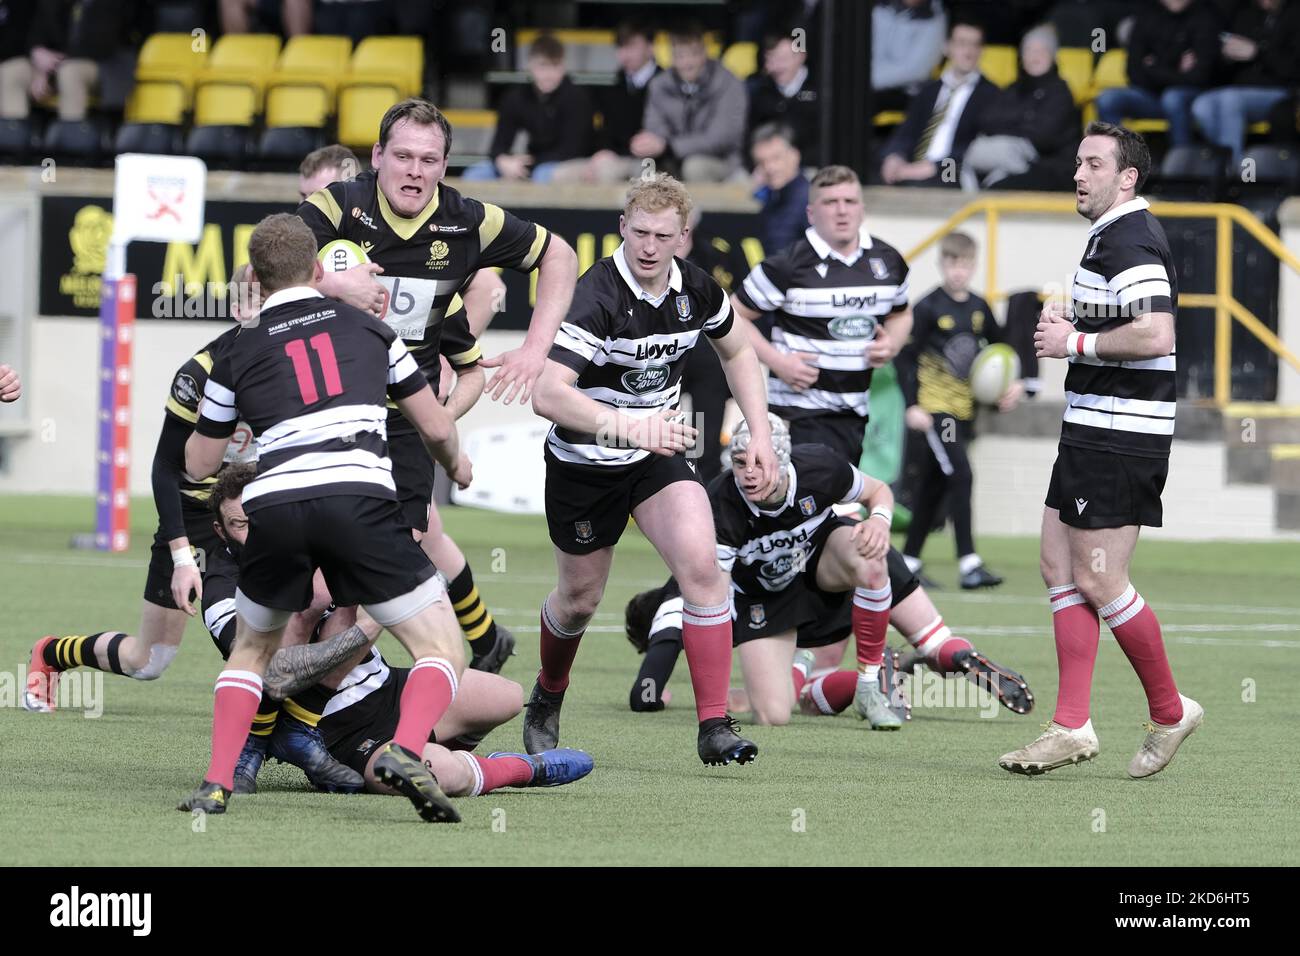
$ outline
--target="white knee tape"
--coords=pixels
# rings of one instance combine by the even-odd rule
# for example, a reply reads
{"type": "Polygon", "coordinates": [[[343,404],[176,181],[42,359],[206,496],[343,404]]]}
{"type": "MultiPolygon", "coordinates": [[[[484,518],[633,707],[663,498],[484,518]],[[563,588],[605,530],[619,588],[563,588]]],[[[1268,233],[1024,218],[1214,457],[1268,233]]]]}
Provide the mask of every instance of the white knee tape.
{"type": "Polygon", "coordinates": [[[157,643],[151,646],[149,659],[145,666],[134,673],[133,677],[138,680],[154,680],[161,676],[171,663],[178,651],[178,647],[161,643],[157,643]]]}

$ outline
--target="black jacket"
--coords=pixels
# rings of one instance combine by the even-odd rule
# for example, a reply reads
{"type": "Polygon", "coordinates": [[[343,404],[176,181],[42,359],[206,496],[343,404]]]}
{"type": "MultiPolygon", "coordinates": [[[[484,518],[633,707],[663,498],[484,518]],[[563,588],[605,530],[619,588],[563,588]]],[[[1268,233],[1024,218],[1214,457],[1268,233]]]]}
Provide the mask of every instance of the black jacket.
{"type": "Polygon", "coordinates": [[[1001,91],[982,115],[978,133],[988,135],[1007,135],[1021,137],[1030,141],[1041,156],[1052,155],[1064,149],[1071,151],[1075,149],[1080,120],[1069,86],[1053,66],[1047,74],[1036,78],[1022,73],[1012,85],[1001,91]]]}
{"type": "Polygon", "coordinates": [[[1254,60],[1244,63],[1220,59],[1220,82],[1224,85],[1274,87],[1288,87],[1300,84],[1300,3],[1295,0],[1285,3],[1277,13],[1265,13],[1252,0],[1235,15],[1230,31],[1246,37],[1260,45],[1254,60]]]}
{"type": "MultiPolygon", "coordinates": [[[[909,161],[932,115],[942,84],[939,78],[924,84],[909,105],[905,119],[891,137],[884,151],[884,155],[899,154],[909,161]]],[[[952,145],[952,158],[960,160],[971,141],[979,131],[983,114],[998,97],[1000,89],[982,75],[966,103],[957,124],[952,145]]]]}
{"type": "Polygon", "coordinates": [[[142,12],[132,0],[42,0],[36,7],[36,15],[32,22],[29,37],[29,48],[40,46],[65,54],[68,58],[87,59],[99,61],[108,59],[123,46],[132,44],[141,21],[142,12]]]}
{"type": "Polygon", "coordinates": [[[510,151],[517,133],[522,129],[528,133],[528,151],[536,164],[589,156],[593,113],[589,94],[566,77],[555,91],[543,97],[532,84],[510,90],[502,100],[490,152],[493,159],[510,151]]]}
{"type": "MultiPolygon", "coordinates": [[[[596,108],[602,117],[602,127],[594,133],[594,150],[608,149],[622,156],[630,155],[630,139],[643,128],[646,93],[649,83],[639,89],[631,85],[624,70],[619,70],[614,83],[607,87],[596,87],[596,108]]],[[[651,80],[662,71],[657,66],[651,80]]]]}
{"type": "Polygon", "coordinates": [[[1158,93],[1172,86],[1203,87],[1209,85],[1218,55],[1221,24],[1216,11],[1203,2],[1193,2],[1185,11],[1175,14],[1159,3],[1152,3],[1138,15],[1128,46],[1127,70],[1130,85],[1158,93]],[[1195,53],[1196,65],[1185,73],[1178,69],[1184,52],[1195,53]]]}
{"type": "Polygon", "coordinates": [[[796,145],[801,151],[807,163],[816,162],[819,142],[819,118],[820,108],[818,94],[810,71],[801,88],[792,98],[784,96],[771,76],[763,75],[751,89],[747,135],[751,135],[757,126],[770,122],[780,122],[790,126],[796,137],[796,145]]]}

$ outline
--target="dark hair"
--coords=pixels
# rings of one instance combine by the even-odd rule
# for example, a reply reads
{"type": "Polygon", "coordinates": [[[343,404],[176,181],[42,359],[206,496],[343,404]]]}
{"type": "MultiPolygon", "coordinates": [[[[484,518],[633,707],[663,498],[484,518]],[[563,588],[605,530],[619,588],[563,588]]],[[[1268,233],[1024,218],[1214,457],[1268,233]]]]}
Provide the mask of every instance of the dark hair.
{"type": "Polygon", "coordinates": [[[804,19],[797,17],[789,17],[771,23],[763,32],[761,47],[763,51],[769,51],[781,42],[787,40],[793,42],[795,29],[807,29],[804,19]]]}
{"type": "Polygon", "coordinates": [[[1151,171],[1151,158],[1149,150],[1142,136],[1124,126],[1101,121],[1092,121],[1084,131],[1084,136],[1103,136],[1115,140],[1117,172],[1121,172],[1128,168],[1137,169],[1138,177],[1134,187],[1135,192],[1141,189],[1151,171]]]}
{"type": "Polygon", "coordinates": [[[752,134],[750,142],[751,148],[760,143],[779,138],[783,140],[792,147],[797,147],[795,134],[791,127],[784,123],[774,121],[764,123],[755,128],[752,134]]]}
{"type": "Polygon", "coordinates": [[[218,523],[225,529],[224,518],[221,511],[221,505],[226,502],[239,499],[244,489],[257,476],[257,465],[250,463],[233,463],[225,467],[218,473],[216,481],[211,487],[208,504],[218,523]]]}
{"type": "Polygon", "coordinates": [[[554,64],[562,63],[565,58],[565,50],[563,45],[554,35],[547,33],[542,33],[532,43],[527,54],[530,59],[536,57],[554,64]]]}
{"type": "Polygon", "coordinates": [[[650,628],[654,617],[661,603],[663,588],[658,588],[638,593],[628,601],[625,610],[625,630],[629,641],[639,653],[644,654],[648,648],[650,628]]]}
{"type": "Polygon", "coordinates": [[[982,43],[985,33],[985,29],[982,24],[969,19],[954,18],[949,22],[946,33],[946,39],[951,39],[955,30],[960,27],[965,27],[977,30],[980,34],[982,43]]]}
{"type": "Polygon", "coordinates": [[[266,295],[299,284],[304,284],[311,279],[317,254],[317,242],[312,230],[294,213],[277,213],[265,217],[255,228],[248,241],[248,257],[259,284],[266,295]]]}
{"type": "Polygon", "coordinates": [[[436,125],[444,135],[444,156],[449,155],[452,141],[452,129],[450,123],[433,103],[418,97],[410,97],[393,105],[384,115],[380,124],[378,141],[381,151],[386,145],[393,126],[400,121],[407,120],[418,125],[436,125]]]}
{"type": "Polygon", "coordinates": [[[616,27],[616,45],[621,47],[625,45],[637,36],[643,37],[649,44],[653,45],[655,32],[643,22],[634,20],[624,20],[616,27]]]}
{"type": "Polygon", "coordinates": [[[301,161],[298,174],[303,177],[310,177],[325,169],[333,168],[345,173],[349,164],[352,168],[352,176],[356,173],[359,164],[353,151],[339,144],[331,144],[312,151],[301,161]]]}
{"type": "Polygon", "coordinates": [[[689,19],[681,21],[670,28],[668,32],[671,43],[692,42],[704,43],[705,31],[702,24],[697,20],[689,19]]]}
{"type": "Polygon", "coordinates": [[[977,253],[977,242],[967,233],[957,231],[944,235],[939,244],[940,257],[974,259],[977,253]]]}

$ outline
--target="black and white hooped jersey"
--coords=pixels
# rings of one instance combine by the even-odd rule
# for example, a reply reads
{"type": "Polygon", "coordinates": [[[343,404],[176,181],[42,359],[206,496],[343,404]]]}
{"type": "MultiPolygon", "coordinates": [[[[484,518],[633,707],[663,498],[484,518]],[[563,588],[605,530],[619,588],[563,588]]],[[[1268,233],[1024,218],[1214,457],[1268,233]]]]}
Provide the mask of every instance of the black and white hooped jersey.
{"type": "Polygon", "coordinates": [[[898,250],[863,231],[861,247],[849,258],[840,257],[810,226],[801,238],[753,268],[737,292],[738,300],[754,311],[773,314],[772,345],[779,351],[813,353],[820,372],[816,383],[799,393],[774,374],[768,378],[769,406],[784,418],[822,412],[847,413],[867,417],[872,370],[865,352],[883,320],[908,308],[908,267],[898,250]]]}
{"type": "Polygon", "coordinates": [[[277,291],[266,300],[256,324],[247,325],[222,358],[215,363],[207,382],[196,430],[207,437],[229,438],[240,418],[247,422],[258,444],[258,475],[242,492],[245,512],[275,504],[343,494],[396,499],[387,447],[386,400],[411,396],[429,383],[394,331],[365,312],[320,295],[315,289],[300,287],[277,291]]]}
{"type": "Polygon", "coordinates": [[[717,561],[732,577],[733,589],[748,595],[782,591],[802,574],[814,552],[816,534],[826,522],[834,520],[833,505],[856,502],[863,492],[866,476],[823,444],[800,444],[792,447],[788,489],[785,500],[773,511],[764,511],[747,499],[729,469],[715,478],[708,487],[715,524],[717,561]]]}
{"type": "MultiPolygon", "coordinates": [[[[673,259],[666,291],[658,298],[650,298],[631,273],[621,245],[612,255],[596,262],[577,282],[570,312],[561,326],[548,357],[579,373],[575,387],[589,398],[633,417],[646,417],[678,401],[687,352],[696,346],[700,333],[720,339],[731,329],[733,318],[729,300],[714,278],[689,262],[673,259]]],[[[547,447],[561,461],[610,467],[628,465],[646,458],[651,452],[620,446],[556,425],[548,432],[547,447]]]]}
{"type": "Polygon", "coordinates": [[[354,667],[342,680],[322,711],[322,729],[325,729],[325,722],[333,718],[337,719],[346,709],[360,702],[382,687],[393,678],[392,670],[380,652],[372,646],[367,657],[354,667]]]}
{"type": "MultiPolygon", "coordinates": [[[[1175,350],[1167,355],[1143,360],[1119,361],[1073,356],[1065,379],[1066,401],[1061,437],[1061,444],[1144,457],[1168,458],[1175,426],[1176,396],[1175,350]]],[[[1074,325],[1082,333],[1103,332],[1125,324],[1146,313],[1175,313],[1178,294],[1177,276],[1164,230],[1148,209],[1147,201],[1139,198],[1119,205],[1097,220],[1089,231],[1087,247],[1072,282],[1074,325]]]]}

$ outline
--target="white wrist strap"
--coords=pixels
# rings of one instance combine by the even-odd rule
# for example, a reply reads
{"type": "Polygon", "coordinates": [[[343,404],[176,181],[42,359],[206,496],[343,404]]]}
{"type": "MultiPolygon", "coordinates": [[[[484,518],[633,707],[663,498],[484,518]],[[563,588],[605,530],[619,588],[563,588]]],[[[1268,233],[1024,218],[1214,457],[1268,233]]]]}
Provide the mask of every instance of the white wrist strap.
{"type": "Polygon", "coordinates": [[[174,569],[184,566],[197,566],[190,547],[176,548],[171,551],[174,569]]]}

